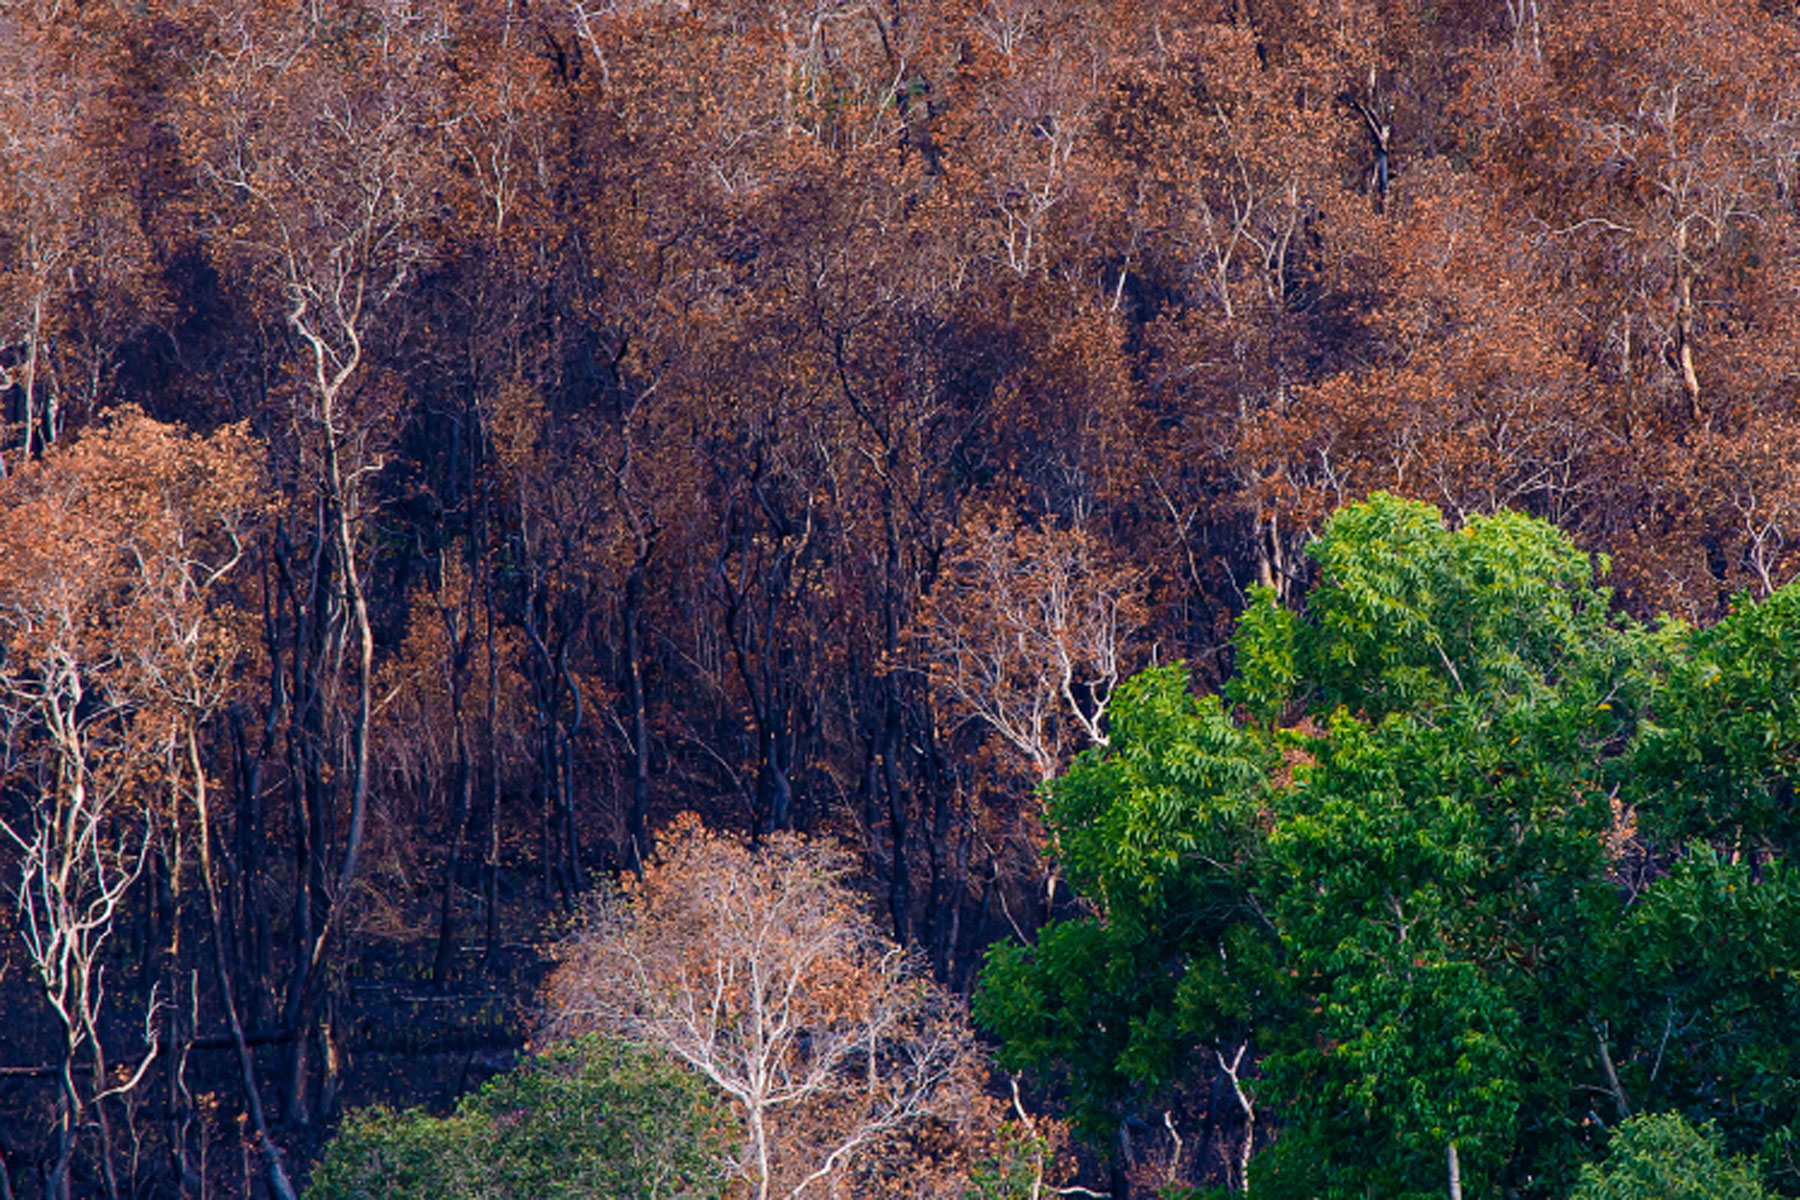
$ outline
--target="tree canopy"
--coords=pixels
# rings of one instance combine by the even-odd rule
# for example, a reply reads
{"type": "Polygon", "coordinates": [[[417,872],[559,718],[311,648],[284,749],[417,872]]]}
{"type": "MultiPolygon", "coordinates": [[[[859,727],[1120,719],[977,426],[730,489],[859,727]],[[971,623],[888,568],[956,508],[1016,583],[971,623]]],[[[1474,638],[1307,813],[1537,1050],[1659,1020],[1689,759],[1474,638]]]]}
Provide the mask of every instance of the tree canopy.
{"type": "Polygon", "coordinates": [[[1045,789],[1054,850],[1091,910],[1045,928],[1035,945],[997,946],[983,972],[975,1012],[1002,1040],[1001,1062],[1066,1079],[1089,1134],[1104,1137],[1198,1062],[1227,1066],[1255,1137],[1257,1111],[1280,1129],[1248,1164],[1258,1196],[1441,1196],[1452,1156],[1467,1190],[1558,1196],[1621,1123],[1639,1112],[1680,1112],[1780,1174],[1800,1093],[1793,1000],[1800,904],[1785,863],[1793,764],[1795,661],[1794,588],[1737,608],[1713,628],[1647,627],[1617,612],[1596,565],[1549,524],[1507,512],[1449,527],[1431,506],[1380,494],[1335,515],[1309,550],[1320,574],[1297,613],[1260,594],[1237,627],[1237,671],[1224,696],[1194,696],[1184,667],[1158,667],[1118,689],[1110,745],[1088,751],[1045,789]],[[1253,1079],[1238,1050],[1248,1043],[1258,1065],[1253,1079]]]}

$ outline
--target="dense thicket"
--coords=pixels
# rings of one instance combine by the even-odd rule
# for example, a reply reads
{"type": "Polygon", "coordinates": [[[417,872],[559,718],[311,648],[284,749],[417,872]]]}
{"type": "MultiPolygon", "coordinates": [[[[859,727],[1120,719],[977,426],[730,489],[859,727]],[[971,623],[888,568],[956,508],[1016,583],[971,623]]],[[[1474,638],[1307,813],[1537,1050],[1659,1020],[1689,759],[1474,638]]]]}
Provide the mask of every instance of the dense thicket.
{"type": "Polygon", "coordinates": [[[0,580],[5,1042],[0,1149],[14,1183],[49,1192],[193,1194],[240,1127],[270,1188],[386,1050],[473,1044],[506,1023],[483,998],[527,993],[520,943],[603,872],[639,865],[661,820],[684,808],[752,837],[829,831],[854,848],[891,931],[962,989],[994,937],[1025,937],[1066,902],[1031,789],[1106,732],[1114,687],[1151,658],[1187,657],[1210,685],[1229,674],[1231,621],[1255,582],[1294,600],[1312,569],[1300,551],[1333,508],[1381,487],[1431,500],[1460,520],[1513,506],[1610,552],[1623,604],[1710,622],[1740,588],[1766,597],[1795,572],[1799,33],[1792,9],[1757,3],[930,2],[520,3],[12,0],[0,6],[0,580]],[[475,1006],[439,1038],[418,1017],[460,1009],[475,1006]]]}

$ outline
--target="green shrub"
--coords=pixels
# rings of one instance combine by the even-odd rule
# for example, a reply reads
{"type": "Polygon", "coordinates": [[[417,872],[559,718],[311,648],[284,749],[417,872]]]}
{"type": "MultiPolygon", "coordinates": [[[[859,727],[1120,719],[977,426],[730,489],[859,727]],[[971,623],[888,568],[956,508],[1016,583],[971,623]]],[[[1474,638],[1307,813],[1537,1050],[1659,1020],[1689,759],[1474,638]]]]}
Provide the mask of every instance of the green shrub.
{"type": "Polygon", "coordinates": [[[1676,1112],[1638,1116],[1622,1124],[1614,1137],[1604,1166],[1586,1166],[1570,1200],[1764,1200],[1767,1194],[1742,1160],[1723,1158],[1720,1135],[1710,1122],[1697,1129],[1676,1112]]]}
{"type": "Polygon", "coordinates": [[[351,1114],[329,1146],[308,1190],[308,1200],[699,1200],[722,1194],[726,1111],[698,1079],[658,1057],[615,1040],[584,1038],[570,1042],[494,1080],[460,1102],[454,1115],[439,1119],[416,1109],[400,1113],[378,1107],[351,1114]]]}

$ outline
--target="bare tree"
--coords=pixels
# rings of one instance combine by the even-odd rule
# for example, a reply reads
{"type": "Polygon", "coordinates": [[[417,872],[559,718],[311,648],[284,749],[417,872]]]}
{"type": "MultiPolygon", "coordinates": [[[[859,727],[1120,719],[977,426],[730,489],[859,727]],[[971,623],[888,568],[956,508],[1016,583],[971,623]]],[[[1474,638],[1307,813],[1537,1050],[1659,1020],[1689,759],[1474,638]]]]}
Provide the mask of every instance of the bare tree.
{"type": "Polygon", "coordinates": [[[947,553],[944,572],[923,603],[920,630],[933,683],[959,711],[997,733],[1040,780],[1050,778],[1063,768],[1072,743],[1107,744],[1104,718],[1113,691],[1125,672],[1128,640],[1145,619],[1140,574],[1109,565],[1094,540],[1081,530],[1032,530],[1003,515],[967,524],[947,553]]]}
{"type": "Polygon", "coordinates": [[[266,726],[286,733],[289,795],[296,812],[292,942],[281,1011],[287,1043],[285,1116],[302,1124],[331,1105],[336,1057],[328,1043],[318,1057],[324,1083],[312,1093],[313,1045],[330,1039],[317,1017],[329,949],[356,879],[369,811],[375,654],[366,583],[371,482],[381,470],[400,406],[385,361],[404,324],[399,302],[431,255],[444,156],[433,106],[448,39],[448,14],[429,5],[283,6],[251,0],[221,0],[207,12],[182,133],[198,180],[216,200],[213,251],[222,274],[236,281],[288,356],[277,392],[286,404],[266,413],[289,506],[269,555],[277,585],[277,633],[268,643],[278,677],[266,726]]]}
{"type": "Polygon", "coordinates": [[[551,1028],[559,1034],[600,1028],[664,1050],[692,1067],[734,1102],[744,1120],[745,1150],[735,1169],[760,1199],[839,1193],[860,1159],[877,1156],[883,1144],[932,1121],[951,1120],[971,1103],[979,1064],[958,1002],[927,978],[912,955],[883,938],[843,882],[852,859],[829,844],[776,833],[754,852],[735,840],[708,833],[690,816],[662,835],[660,855],[637,881],[600,902],[587,929],[570,942],[549,990],[551,1028]]]}
{"type": "Polygon", "coordinates": [[[146,240],[129,195],[130,170],[120,170],[102,135],[115,65],[96,51],[88,14],[77,17],[62,5],[37,0],[0,6],[0,248],[0,387],[6,418],[0,429],[0,476],[43,451],[98,406],[119,362],[119,347],[137,332],[158,306],[146,240]]]}
{"type": "Polygon", "coordinates": [[[4,619],[15,630],[42,617],[53,624],[48,642],[32,660],[20,663],[12,653],[0,685],[0,721],[5,724],[7,777],[23,782],[32,800],[24,817],[0,817],[0,830],[20,853],[11,887],[17,907],[18,932],[60,1033],[57,1079],[61,1092],[56,1155],[48,1184],[51,1195],[68,1196],[69,1172],[84,1112],[91,1106],[102,1124],[101,1154],[109,1195],[120,1194],[103,1101],[137,1087],[158,1052],[154,996],[145,1012],[145,1054],[122,1082],[111,1083],[97,1019],[106,988],[100,953],[113,928],[119,905],[144,869],[153,825],[148,811],[129,807],[125,777],[100,765],[107,758],[108,727],[120,718],[121,700],[74,644],[61,611],[24,615],[14,608],[4,619]],[[86,1096],[76,1073],[84,1055],[91,1070],[86,1096]]]}

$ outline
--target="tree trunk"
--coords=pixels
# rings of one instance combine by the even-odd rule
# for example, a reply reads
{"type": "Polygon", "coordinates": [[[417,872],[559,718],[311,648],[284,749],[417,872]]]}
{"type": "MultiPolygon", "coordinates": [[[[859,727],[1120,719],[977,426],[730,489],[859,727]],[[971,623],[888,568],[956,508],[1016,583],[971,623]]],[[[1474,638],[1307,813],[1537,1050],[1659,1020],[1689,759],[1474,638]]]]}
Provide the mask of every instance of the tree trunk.
{"type": "MultiPolygon", "coordinates": [[[[498,737],[498,677],[492,572],[493,564],[489,558],[484,580],[486,620],[485,636],[488,661],[487,740],[489,779],[489,804],[487,816],[484,869],[485,957],[490,963],[499,948],[500,927],[498,909],[500,862],[500,810],[502,790],[498,737]]],[[[484,514],[484,540],[487,521],[484,514]]]]}
{"type": "Polygon", "coordinates": [[[586,890],[587,884],[581,854],[580,834],[575,805],[575,756],[576,741],[582,730],[585,712],[582,694],[575,678],[567,663],[568,640],[565,636],[558,651],[558,673],[570,696],[572,711],[570,726],[561,736],[561,751],[560,804],[564,830],[565,869],[571,894],[567,897],[569,909],[573,910],[575,897],[586,890]]]}
{"type": "Polygon", "coordinates": [[[299,1200],[284,1168],[282,1154],[270,1136],[260,1090],[256,1079],[254,1062],[240,1020],[224,945],[223,922],[210,850],[211,840],[208,791],[194,733],[190,728],[187,732],[188,759],[194,780],[194,798],[199,824],[200,861],[212,932],[214,969],[236,1052],[240,1076],[252,1126],[271,1192],[279,1200],[299,1200]]]}
{"type": "Polygon", "coordinates": [[[625,640],[627,686],[626,690],[631,746],[630,806],[627,823],[629,843],[626,861],[631,870],[641,875],[644,859],[650,852],[647,818],[649,801],[649,728],[644,684],[640,625],[646,568],[650,550],[647,541],[640,540],[638,554],[626,582],[623,619],[625,640]]]}
{"type": "Polygon", "coordinates": [[[71,1185],[70,1174],[75,1147],[81,1107],[73,1076],[73,1033],[65,1017],[57,1076],[61,1093],[61,1110],[58,1131],[56,1157],[48,1178],[46,1193],[58,1200],[71,1200],[71,1185]]]}
{"type": "Polygon", "coordinates": [[[757,1200],[769,1200],[771,1189],[771,1172],[770,1151],[763,1110],[759,1104],[748,1105],[748,1121],[750,1128],[752,1146],[757,1168],[757,1200]]]}
{"type": "Polygon", "coordinates": [[[1687,258],[1688,235],[1685,224],[1678,224],[1676,231],[1676,279],[1677,301],[1676,328],[1677,337],[1676,354],[1683,387],[1689,401],[1691,416],[1696,423],[1704,423],[1705,417],[1701,400],[1701,391],[1694,362],[1693,349],[1695,318],[1692,291],[1692,275],[1687,258]]]}
{"type": "Polygon", "coordinates": [[[907,851],[909,835],[909,800],[902,781],[898,749],[901,731],[901,711],[895,692],[897,681],[891,674],[882,684],[885,695],[882,737],[882,761],[884,788],[887,798],[889,828],[892,845],[892,867],[889,885],[889,903],[897,942],[904,947],[911,941],[910,913],[912,900],[910,873],[907,851]]]}
{"type": "Polygon", "coordinates": [[[446,833],[447,850],[440,904],[438,935],[433,965],[433,987],[441,993],[447,988],[455,949],[455,892],[461,864],[460,855],[464,829],[468,821],[473,798],[474,776],[464,729],[459,681],[452,685],[458,689],[453,705],[456,774],[452,811],[446,833]]]}

